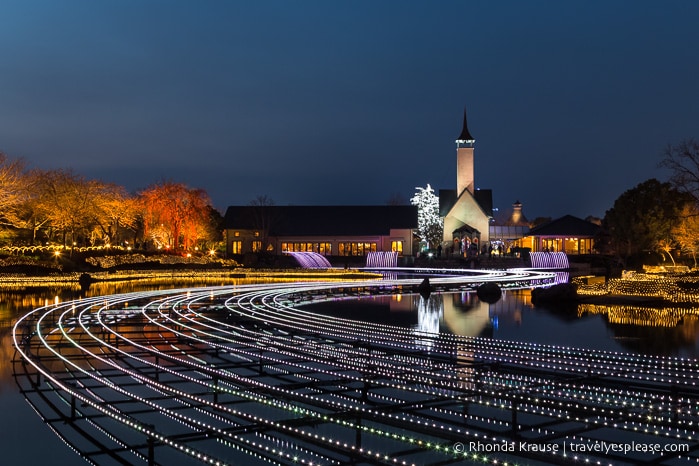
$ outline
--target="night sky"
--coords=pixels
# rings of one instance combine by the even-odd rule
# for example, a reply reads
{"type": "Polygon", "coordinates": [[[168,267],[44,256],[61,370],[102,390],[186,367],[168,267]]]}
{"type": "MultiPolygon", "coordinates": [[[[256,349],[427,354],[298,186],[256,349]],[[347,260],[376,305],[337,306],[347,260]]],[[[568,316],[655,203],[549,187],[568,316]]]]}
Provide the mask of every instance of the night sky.
{"type": "Polygon", "coordinates": [[[132,192],[166,179],[206,190],[219,210],[266,195],[278,205],[386,204],[395,195],[408,201],[417,186],[455,189],[455,139],[460,132],[464,107],[476,142],[476,188],[492,188],[495,206],[506,211],[516,199],[523,203],[525,216],[603,215],[621,193],[652,177],[668,179],[657,167],[665,147],[699,135],[699,1],[672,1],[343,1],[5,0],[0,9],[0,149],[13,158],[24,158],[30,167],[72,169],[75,173],[125,186],[132,192]]]}

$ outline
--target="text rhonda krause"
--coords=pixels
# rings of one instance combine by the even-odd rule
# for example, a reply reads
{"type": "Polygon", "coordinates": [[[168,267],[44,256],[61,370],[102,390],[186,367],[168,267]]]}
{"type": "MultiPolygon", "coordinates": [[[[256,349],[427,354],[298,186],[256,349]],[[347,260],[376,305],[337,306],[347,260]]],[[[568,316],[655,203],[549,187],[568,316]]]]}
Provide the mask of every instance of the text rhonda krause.
{"type": "Polygon", "coordinates": [[[491,443],[487,442],[483,442],[471,441],[466,444],[469,452],[481,452],[485,453],[500,452],[549,452],[554,453],[559,451],[560,445],[555,443],[533,443],[522,441],[517,442],[513,441],[509,442],[495,442],[491,443]]]}
{"type": "Polygon", "coordinates": [[[673,444],[645,443],[632,442],[620,443],[601,441],[582,443],[571,442],[555,443],[534,443],[523,441],[499,442],[474,442],[467,443],[468,451],[489,453],[496,452],[537,452],[556,453],[560,451],[564,453],[601,453],[605,454],[616,453],[649,453],[656,454],[664,452],[684,452],[689,451],[689,445],[682,443],[673,444]]]}

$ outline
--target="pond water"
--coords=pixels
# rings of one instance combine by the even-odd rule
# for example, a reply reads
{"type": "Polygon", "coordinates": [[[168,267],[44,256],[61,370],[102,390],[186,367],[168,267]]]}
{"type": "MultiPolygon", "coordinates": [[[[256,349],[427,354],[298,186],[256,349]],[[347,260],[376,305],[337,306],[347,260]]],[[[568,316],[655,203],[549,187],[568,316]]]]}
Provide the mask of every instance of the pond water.
{"type": "Polygon", "coordinates": [[[625,305],[583,305],[564,308],[532,306],[530,290],[504,291],[502,299],[493,304],[481,302],[474,292],[433,294],[426,300],[418,295],[377,296],[356,301],[335,301],[310,305],[308,309],[317,312],[351,318],[412,327],[429,332],[447,332],[460,335],[594,349],[599,350],[694,358],[699,356],[699,310],[659,309],[655,310],[625,305]]]}
{"type": "MultiPolygon", "coordinates": [[[[506,291],[498,302],[491,304],[480,301],[474,292],[434,293],[427,298],[416,295],[385,295],[352,300],[331,301],[308,305],[305,309],[352,319],[385,323],[413,328],[417,332],[447,332],[461,335],[589,348],[600,350],[687,357],[696,357],[699,353],[699,320],[693,312],[678,313],[672,309],[654,311],[626,306],[582,306],[565,309],[540,308],[532,305],[530,290],[506,291]]],[[[228,284],[244,284],[244,280],[213,281],[187,280],[183,281],[139,282],[126,284],[106,283],[93,284],[88,290],[56,287],[17,288],[0,290],[0,331],[2,358],[0,362],[0,405],[5,423],[0,443],[3,452],[2,464],[36,464],[69,465],[80,461],[41,420],[31,409],[17,389],[12,373],[13,348],[11,342],[12,323],[19,316],[37,307],[83,297],[157,289],[228,284]]]]}

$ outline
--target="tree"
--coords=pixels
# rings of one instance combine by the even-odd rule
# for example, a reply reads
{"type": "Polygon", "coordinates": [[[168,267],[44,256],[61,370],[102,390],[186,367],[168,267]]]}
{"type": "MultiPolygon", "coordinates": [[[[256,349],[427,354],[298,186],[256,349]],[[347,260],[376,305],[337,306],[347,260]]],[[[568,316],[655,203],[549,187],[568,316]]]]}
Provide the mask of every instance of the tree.
{"type": "Polygon", "coordinates": [[[12,222],[13,226],[31,232],[30,244],[34,245],[38,240],[38,235],[42,228],[48,228],[50,220],[47,211],[43,208],[42,199],[44,187],[42,184],[45,172],[38,170],[31,170],[25,174],[24,179],[25,184],[24,189],[25,194],[22,198],[18,207],[14,210],[12,222]]]}
{"type": "Polygon", "coordinates": [[[280,220],[277,218],[278,212],[272,207],[275,205],[273,199],[266,195],[259,195],[249,203],[252,208],[252,223],[255,229],[260,231],[261,252],[265,254],[270,246],[269,236],[274,224],[280,220]]]}
{"type": "Polygon", "coordinates": [[[4,225],[15,226],[22,222],[18,216],[18,211],[21,205],[26,198],[26,176],[24,170],[24,162],[18,159],[12,160],[8,158],[6,154],[0,152],[0,223],[4,225]]]}
{"type": "Polygon", "coordinates": [[[695,201],[699,202],[699,143],[692,139],[681,141],[678,145],[668,145],[665,151],[663,160],[661,161],[660,165],[671,170],[671,175],[669,180],[677,190],[687,193],[693,197],[695,201]]]}
{"type": "Polygon", "coordinates": [[[200,224],[197,233],[197,246],[202,251],[215,251],[223,239],[224,221],[223,217],[220,212],[210,205],[206,206],[206,213],[207,221],[200,224]]]}
{"type": "Polygon", "coordinates": [[[552,221],[552,217],[536,217],[535,219],[530,222],[530,227],[533,228],[542,225],[546,224],[552,221]]]}
{"type": "Polygon", "coordinates": [[[392,193],[389,197],[386,202],[386,205],[392,206],[409,205],[409,203],[406,199],[403,194],[399,193],[392,193]]]}
{"type": "Polygon", "coordinates": [[[416,195],[410,199],[411,204],[418,206],[418,235],[421,241],[425,241],[429,247],[431,245],[436,245],[441,242],[443,235],[443,223],[439,213],[439,198],[434,193],[434,191],[428,183],[426,188],[416,187],[416,195]]]}
{"type": "Polygon", "coordinates": [[[201,189],[191,189],[181,183],[167,182],[162,182],[148,188],[140,193],[144,222],[144,235],[159,245],[172,246],[174,250],[178,250],[181,243],[186,249],[194,245],[202,231],[205,231],[210,218],[208,208],[210,201],[205,191],[201,189]]]}
{"type": "Polygon", "coordinates": [[[697,253],[699,250],[699,208],[696,203],[687,203],[683,208],[680,214],[680,218],[673,228],[672,233],[674,239],[679,245],[682,251],[687,252],[691,254],[694,262],[694,267],[697,267],[697,253]]]}
{"type": "Polygon", "coordinates": [[[89,180],[68,170],[50,170],[44,172],[38,171],[34,172],[35,180],[35,195],[31,202],[33,208],[32,213],[42,224],[46,223],[57,233],[62,233],[59,239],[64,245],[68,242],[74,243],[87,240],[93,230],[103,219],[103,212],[100,207],[106,194],[110,190],[109,186],[97,180],[89,180]]]}
{"type": "Polygon", "coordinates": [[[121,244],[124,240],[123,235],[129,231],[134,238],[139,225],[139,211],[137,199],[133,196],[129,195],[123,187],[113,184],[103,184],[100,194],[95,200],[95,204],[97,208],[97,218],[93,236],[102,240],[107,244],[121,244]]]}
{"type": "Polygon", "coordinates": [[[603,227],[610,241],[609,248],[624,259],[642,252],[664,250],[671,250],[673,236],[672,231],[681,215],[682,208],[689,202],[690,198],[687,194],[680,192],[669,183],[662,183],[655,179],[650,179],[623,193],[616,201],[612,208],[607,211],[603,220],[603,227]]]}

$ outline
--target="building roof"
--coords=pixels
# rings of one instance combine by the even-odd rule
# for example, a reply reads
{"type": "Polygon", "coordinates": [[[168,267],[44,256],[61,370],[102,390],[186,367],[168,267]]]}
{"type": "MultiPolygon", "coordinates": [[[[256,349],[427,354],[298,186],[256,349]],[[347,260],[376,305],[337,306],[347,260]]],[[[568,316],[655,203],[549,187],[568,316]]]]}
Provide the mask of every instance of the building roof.
{"type": "Polygon", "coordinates": [[[358,236],[389,235],[391,229],[416,229],[418,224],[417,206],[403,205],[399,206],[229,206],[224,217],[224,225],[225,229],[258,230],[269,229],[269,236],[358,236]]]}
{"type": "Polygon", "coordinates": [[[530,231],[529,227],[525,225],[489,225],[489,236],[491,240],[496,239],[509,240],[513,241],[528,236],[530,231]]]}
{"type": "MultiPolygon", "coordinates": [[[[454,205],[456,204],[458,197],[455,189],[439,189],[439,211],[441,217],[446,217],[454,205]]],[[[492,189],[476,189],[473,195],[476,202],[487,216],[493,217],[492,189]]],[[[464,195],[470,191],[464,190],[464,195]]]]}
{"type": "Polygon", "coordinates": [[[470,235],[474,234],[475,233],[481,233],[476,229],[467,224],[464,224],[464,225],[458,228],[451,233],[455,234],[459,234],[459,235],[464,233],[470,235]]]}
{"type": "Polygon", "coordinates": [[[493,213],[492,190],[490,189],[481,189],[477,188],[473,194],[474,197],[479,205],[487,216],[492,217],[493,213]]]}
{"type": "Polygon", "coordinates": [[[468,129],[467,122],[467,118],[466,111],[464,108],[464,114],[462,131],[456,140],[457,142],[462,141],[475,141],[475,140],[468,129]]]}
{"type": "Polygon", "coordinates": [[[456,193],[456,189],[440,189],[438,193],[439,201],[439,209],[440,217],[446,217],[452,208],[455,204],[458,198],[456,193]]]}
{"type": "Polygon", "coordinates": [[[600,226],[582,219],[570,215],[566,215],[547,223],[533,228],[529,232],[529,236],[573,237],[593,237],[600,231],[600,226]]]}

